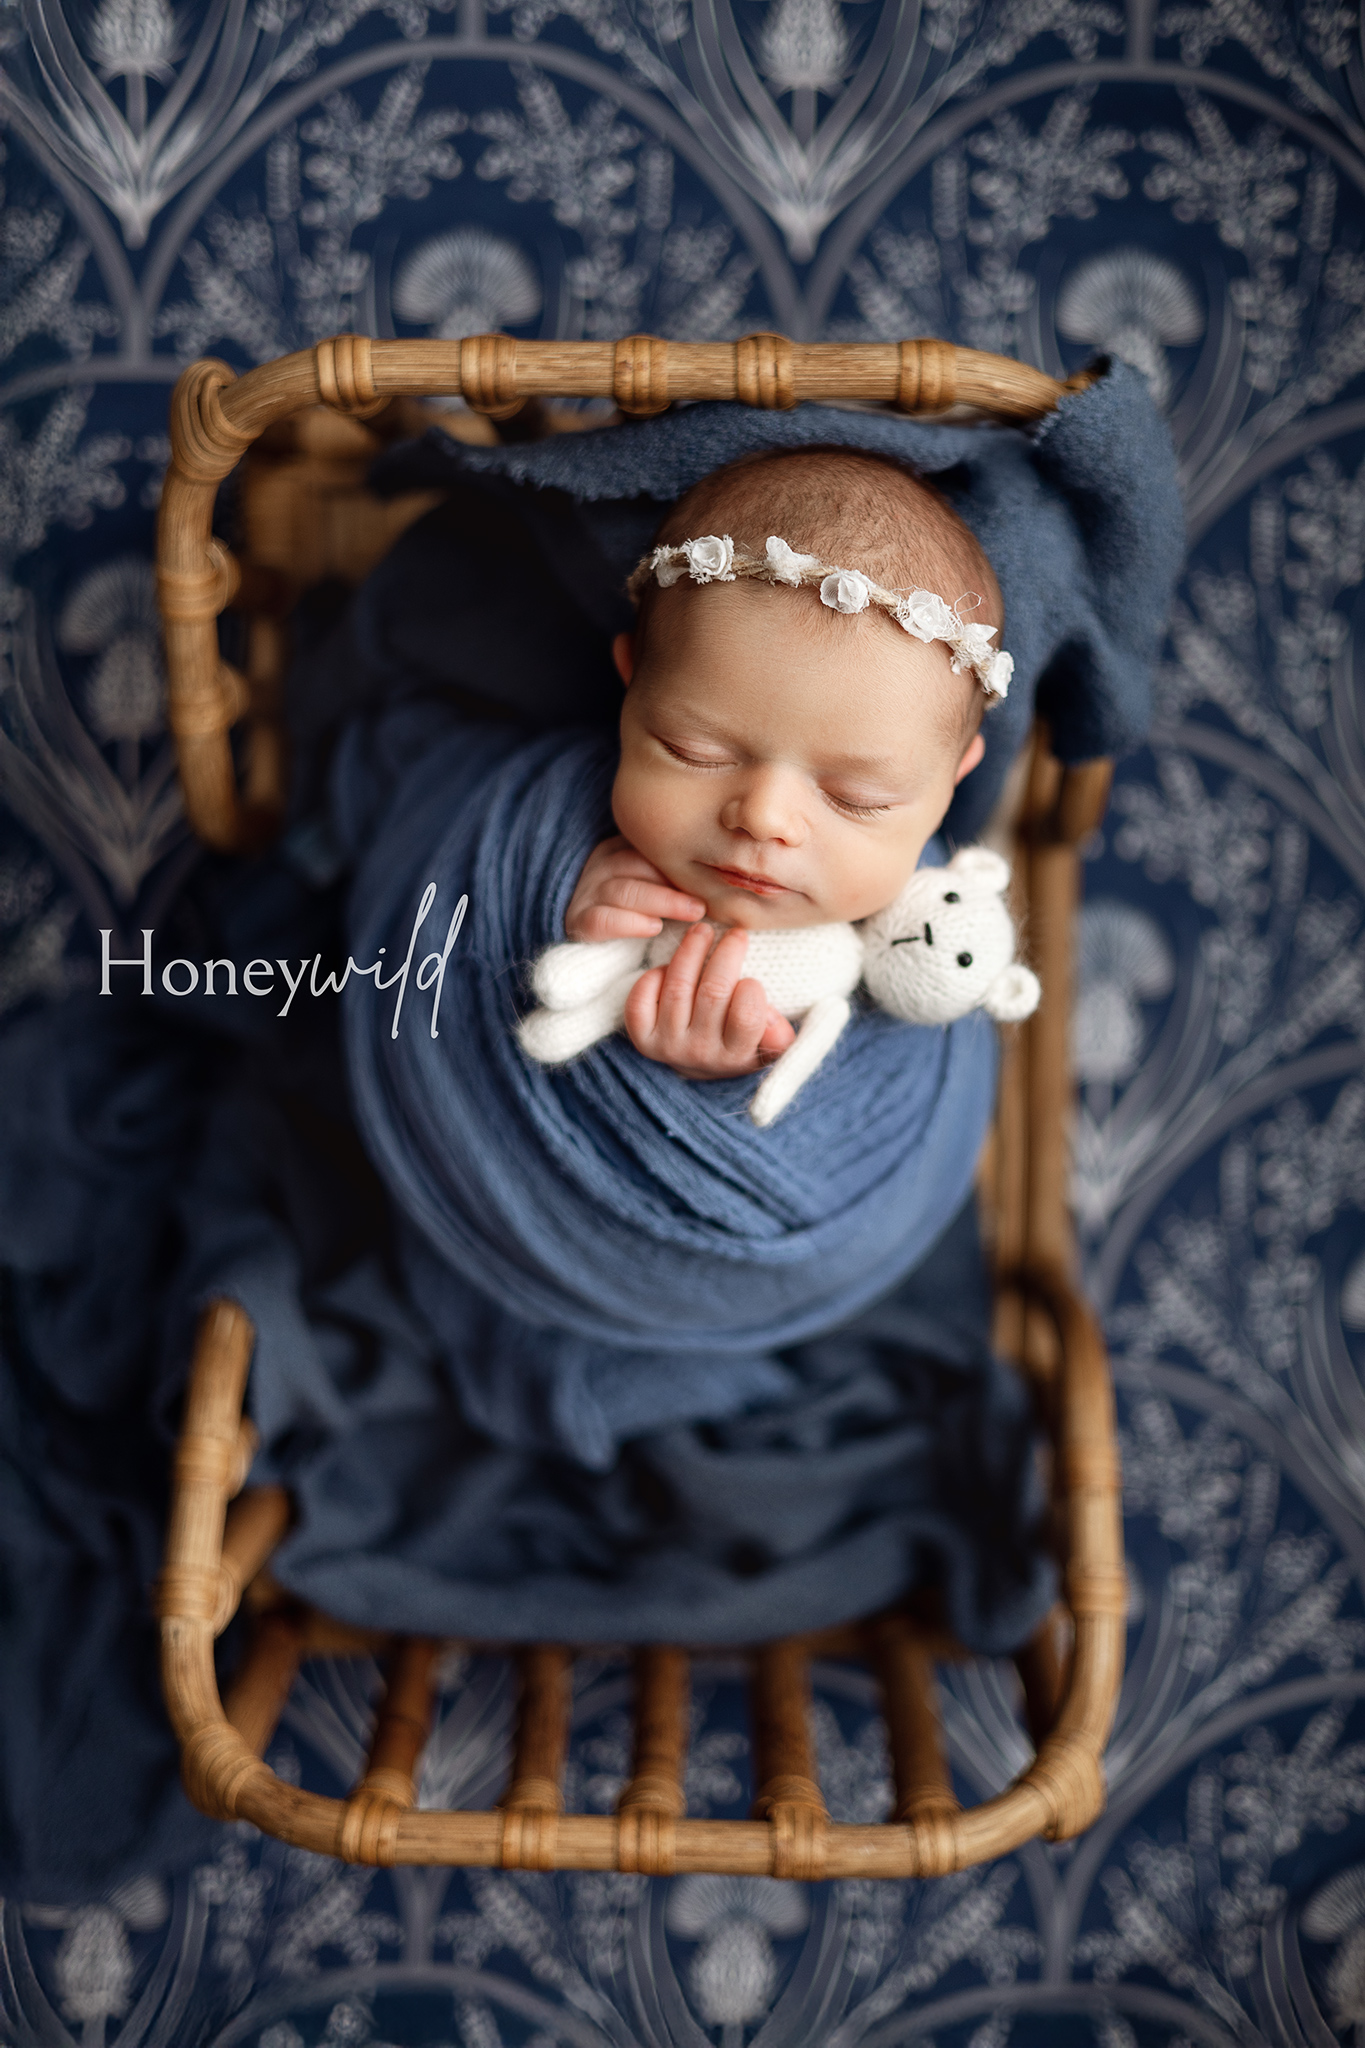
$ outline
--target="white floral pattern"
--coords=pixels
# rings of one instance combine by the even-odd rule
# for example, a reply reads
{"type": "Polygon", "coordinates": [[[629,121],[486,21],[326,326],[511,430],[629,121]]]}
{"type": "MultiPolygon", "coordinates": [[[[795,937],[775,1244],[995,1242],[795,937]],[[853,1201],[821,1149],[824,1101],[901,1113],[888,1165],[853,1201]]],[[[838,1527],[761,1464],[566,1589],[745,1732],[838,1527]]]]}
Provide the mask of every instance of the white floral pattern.
{"type": "MultiPolygon", "coordinates": [[[[148,571],[167,391],[183,358],[213,351],[241,368],[336,330],[609,338],[645,328],[680,340],[774,327],[798,339],[941,335],[1068,373],[1099,347],[1138,365],[1165,410],[1181,463],[1193,553],[1160,669],[1152,748],[1122,765],[1109,818],[1090,847],[1076,1014],[1076,1198],[1089,1288],[1107,1321],[1121,1397],[1132,1587],[1129,1669],[1109,1760],[1110,1810],[1085,1839],[927,1886],[350,1871],[228,1828],[209,1863],[76,1905],[11,1902],[0,1921],[0,2035],[24,2048],[314,2048],[317,2043],[727,2048],[1049,2042],[1308,2048],[1365,2034],[1365,1057],[1365,712],[1353,639],[1365,578],[1364,102],[1358,18],[1337,0],[925,0],[177,0],[30,0],[0,15],[5,150],[0,249],[0,1008],[8,1018],[90,985],[93,931],[130,935],[170,898],[188,852],[165,742],[148,571]]],[[[420,1794],[427,1805],[492,1803],[505,1774],[512,1697],[504,1666],[452,1656],[420,1794]]],[[[304,1672],[271,1755],[278,1769],[332,1791],[355,1779],[378,1673],[365,1663],[304,1672]]],[[[870,1677],[839,1664],[818,1672],[816,1716],[825,1792],[837,1816],[872,1821],[888,1810],[888,1765],[870,1677]]],[[[972,1799],[1005,1786],[1028,1754],[1007,1673],[985,1665],[943,1674],[953,1768],[972,1799]]],[[[736,1669],[721,1658],[698,1667],[688,1794],[696,1814],[746,1810],[748,1742],[736,1669]]],[[[626,1669],[601,1657],[578,1665],[569,1803],[608,1812],[628,1769],[626,1669]]]]}

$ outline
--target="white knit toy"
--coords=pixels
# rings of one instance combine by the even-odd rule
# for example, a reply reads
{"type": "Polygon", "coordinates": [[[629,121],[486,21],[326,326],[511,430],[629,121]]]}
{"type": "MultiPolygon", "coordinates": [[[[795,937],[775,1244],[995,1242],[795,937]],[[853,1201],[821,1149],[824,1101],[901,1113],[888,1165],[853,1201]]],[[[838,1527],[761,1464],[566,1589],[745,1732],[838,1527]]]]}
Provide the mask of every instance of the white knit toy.
{"type": "MultiPolygon", "coordinates": [[[[979,1006],[1001,1022],[1029,1016],[1042,993],[1035,975],[1014,961],[1014,929],[1002,896],[1010,874],[1005,860],[983,847],[964,848],[943,868],[917,870],[893,905],[857,926],[847,923],[750,933],[743,972],[761,982],[772,1006],[800,1026],[795,1041],[766,1072],[749,1107],[753,1122],[766,1127],[783,1111],[835,1044],[851,1014],[849,998],[861,978],[879,1006],[906,1021],[941,1025],[979,1006]]],[[[535,963],[531,984],[542,1005],[517,1026],[522,1049],[540,1064],[563,1064],[622,1027],[628,993],[642,973],[670,961],[689,926],[672,922],[653,940],[627,939],[597,943],[570,942],[548,948],[535,963]]]]}

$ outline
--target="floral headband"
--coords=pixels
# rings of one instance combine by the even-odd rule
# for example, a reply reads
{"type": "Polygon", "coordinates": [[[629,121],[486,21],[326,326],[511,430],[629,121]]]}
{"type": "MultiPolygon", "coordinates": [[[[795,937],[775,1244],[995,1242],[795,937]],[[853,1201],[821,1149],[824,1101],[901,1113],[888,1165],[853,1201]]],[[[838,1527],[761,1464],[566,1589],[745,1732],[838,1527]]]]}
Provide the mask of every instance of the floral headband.
{"type": "Polygon", "coordinates": [[[821,603],[839,613],[856,614],[875,604],[887,612],[909,635],[925,643],[943,641],[951,650],[953,672],[972,671],[989,697],[1004,700],[1014,667],[1010,653],[990,648],[997,628],[964,620],[959,609],[965,601],[961,596],[952,607],[935,593],[918,589],[905,593],[886,589],[858,571],[833,567],[814,555],[798,553],[779,537],[768,537],[763,558],[738,549],[730,536],[707,535],[675,545],[660,545],[640,561],[628,581],[627,589],[634,598],[652,577],[665,589],[687,574],[697,584],[751,578],[794,587],[818,585],[821,603]]]}

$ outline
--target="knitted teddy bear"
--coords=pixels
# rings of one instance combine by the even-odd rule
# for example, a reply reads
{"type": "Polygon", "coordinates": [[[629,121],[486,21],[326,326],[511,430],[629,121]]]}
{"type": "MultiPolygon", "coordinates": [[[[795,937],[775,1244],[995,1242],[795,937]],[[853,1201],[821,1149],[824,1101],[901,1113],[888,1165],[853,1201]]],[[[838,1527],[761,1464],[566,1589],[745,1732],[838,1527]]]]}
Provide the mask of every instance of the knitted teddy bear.
{"type": "MultiPolygon", "coordinates": [[[[750,1106],[750,1117],[761,1127],[772,1123],[832,1049],[851,1015],[849,999],[861,979],[876,1004],[905,1021],[942,1025],[979,1006],[1001,1022],[1029,1016],[1042,994],[1036,976],[1014,960],[1015,933],[1002,896],[1010,876],[1007,862],[983,847],[959,851],[945,867],[916,870],[894,904],[857,926],[847,923],[750,933],[744,973],[761,982],[773,1007],[799,1025],[796,1040],[765,1073],[750,1106]]],[[[540,1064],[562,1064],[622,1027],[627,994],[642,973],[671,959],[689,926],[670,923],[652,940],[626,939],[596,943],[570,942],[549,948],[536,960],[531,983],[542,1007],[529,1013],[517,1027],[522,1049],[540,1064]]]]}

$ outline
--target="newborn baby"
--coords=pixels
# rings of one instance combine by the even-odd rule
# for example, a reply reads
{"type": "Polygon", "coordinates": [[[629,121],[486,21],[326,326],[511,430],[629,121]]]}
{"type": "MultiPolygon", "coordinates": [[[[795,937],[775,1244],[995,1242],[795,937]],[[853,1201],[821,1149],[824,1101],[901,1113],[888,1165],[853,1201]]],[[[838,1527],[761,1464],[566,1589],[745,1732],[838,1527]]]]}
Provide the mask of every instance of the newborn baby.
{"type": "Polygon", "coordinates": [[[1009,658],[998,651],[1002,609],[997,581],[975,538],[943,498],[894,461],[841,448],[750,456],[704,478],[674,507],[631,585],[640,591],[637,630],[617,637],[613,654],[626,691],[612,809],[620,834],[599,844],[588,858],[564,918],[567,938],[591,942],[657,936],[667,919],[692,925],[669,963],[642,975],[626,1000],[625,1028],[638,1051],[691,1079],[737,1077],[769,1063],[791,1044],[795,1031],[744,969],[749,933],[859,921],[889,906],[901,892],[962,779],[982,759],[981,712],[1008,681],[1009,658]]]}

